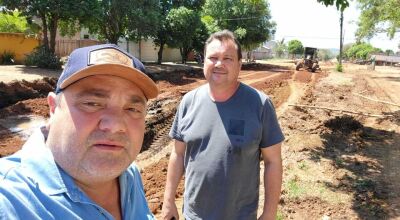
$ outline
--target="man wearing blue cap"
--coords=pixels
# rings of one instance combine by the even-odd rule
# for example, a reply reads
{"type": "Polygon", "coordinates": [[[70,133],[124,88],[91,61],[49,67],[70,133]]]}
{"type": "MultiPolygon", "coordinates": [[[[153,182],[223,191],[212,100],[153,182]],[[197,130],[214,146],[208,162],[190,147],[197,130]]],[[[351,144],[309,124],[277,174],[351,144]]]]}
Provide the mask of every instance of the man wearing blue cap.
{"type": "Polygon", "coordinates": [[[98,45],[78,49],[72,52],[65,68],[58,81],[55,93],[51,92],[47,97],[50,110],[50,118],[46,126],[39,129],[30,137],[21,150],[8,157],[0,159],[0,219],[153,219],[146,201],[140,175],[136,166],[132,163],[138,154],[142,145],[145,128],[146,104],[148,99],[154,98],[159,94],[155,84],[145,73],[143,64],[137,59],[114,45],[98,45]]]}

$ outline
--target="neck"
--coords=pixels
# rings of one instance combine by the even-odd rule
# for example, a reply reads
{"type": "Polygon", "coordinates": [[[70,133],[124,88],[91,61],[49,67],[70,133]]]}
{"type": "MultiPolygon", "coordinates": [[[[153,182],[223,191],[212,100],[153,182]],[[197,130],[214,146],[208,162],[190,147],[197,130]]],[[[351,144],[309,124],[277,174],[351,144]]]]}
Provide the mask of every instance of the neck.
{"type": "Polygon", "coordinates": [[[107,182],[88,185],[77,181],[75,181],[78,186],[98,205],[105,209],[113,215],[115,219],[121,219],[121,211],[120,194],[120,190],[118,178],[114,180],[107,182]]]}
{"type": "Polygon", "coordinates": [[[231,97],[232,97],[238,88],[240,84],[241,83],[237,82],[236,83],[231,85],[227,87],[219,87],[213,86],[209,84],[209,90],[210,98],[214,101],[218,102],[222,102],[226,101],[231,97]]]}

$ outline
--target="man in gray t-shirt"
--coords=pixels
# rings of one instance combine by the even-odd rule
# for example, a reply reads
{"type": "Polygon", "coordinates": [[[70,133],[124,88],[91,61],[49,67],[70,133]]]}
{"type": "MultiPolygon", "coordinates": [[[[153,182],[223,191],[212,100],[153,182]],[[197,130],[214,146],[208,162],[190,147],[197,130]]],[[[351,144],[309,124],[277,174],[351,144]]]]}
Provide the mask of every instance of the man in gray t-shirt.
{"type": "Polygon", "coordinates": [[[185,95],[178,109],[170,134],[175,141],[175,146],[171,154],[168,170],[162,215],[164,219],[178,218],[177,208],[175,204],[175,192],[180,179],[185,173],[185,186],[183,215],[187,219],[205,219],[209,220],[230,219],[256,219],[259,193],[260,155],[262,155],[265,165],[265,196],[264,211],[259,219],[275,219],[280,193],[282,178],[281,143],[284,138],[278,123],[274,108],[268,96],[238,81],[238,77],[241,67],[241,53],[240,46],[231,32],[226,30],[212,34],[206,43],[205,52],[204,73],[208,83],[192,91],[185,95]]]}

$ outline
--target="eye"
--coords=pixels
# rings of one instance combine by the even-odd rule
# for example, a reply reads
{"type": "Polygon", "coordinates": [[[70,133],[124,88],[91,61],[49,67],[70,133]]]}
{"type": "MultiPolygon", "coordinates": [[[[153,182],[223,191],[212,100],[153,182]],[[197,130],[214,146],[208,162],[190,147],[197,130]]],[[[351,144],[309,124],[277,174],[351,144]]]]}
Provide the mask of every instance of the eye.
{"type": "Polygon", "coordinates": [[[213,61],[217,60],[218,58],[214,56],[212,56],[210,57],[207,58],[213,61]]]}
{"type": "Polygon", "coordinates": [[[232,61],[233,59],[229,57],[225,57],[224,60],[227,61],[232,61]]]}
{"type": "Polygon", "coordinates": [[[89,102],[84,102],[81,104],[92,107],[97,107],[102,106],[100,104],[96,102],[88,101],[89,102]]]}
{"type": "Polygon", "coordinates": [[[101,102],[90,100],[84,100],[78,103],[80,104],[78,105],[80,109],[86,112],[94,112],[99,110],[103,108],[104,104],[101,102]]]}
{"type": "Polygon", "coordinates": [[[126,110],[136,113],[141,113],[143,112],[139,109],[135,107],[130,107],[126,109],[126,110]]]}
{"type": "Polygon", "coordinates": [[[146,112],[146,107],[142,105],[130,105],[132,106],[127,106],[125,109],[125,110],[130,113],[127,114],[129,114],[135,118],[141,118],[145,116],[146,112]]]}

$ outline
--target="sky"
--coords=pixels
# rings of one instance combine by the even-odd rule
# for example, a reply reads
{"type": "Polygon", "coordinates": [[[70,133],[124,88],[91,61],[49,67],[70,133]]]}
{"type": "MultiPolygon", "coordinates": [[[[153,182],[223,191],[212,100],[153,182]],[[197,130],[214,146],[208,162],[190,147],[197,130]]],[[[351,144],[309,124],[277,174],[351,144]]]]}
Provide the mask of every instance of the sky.
{"type": "MultiPolygon", "coordinates": [[[[339,48],[340,40],[340,15],[335,6],[326,6],[314,0],[268,0],[273,21],[277,24],[276,29],[275,40],[280,40],[284,38],[286,42],[295,39],[300,40],[304,46],[323,48],[339,48]]],[[[344,36],[344,43],[355,43],[355,33],[357,29],[357,23],[360,12],[355,1],[350,1],[350,7],[346,8],[344,12],[344,20],[343,24],[344,36]]],[[[371,43],[375,47],[385,50],[390,49],[396,52],[399,50],[398,46],[400,42],[400,34],[396,34],[392,41],[386,34],[380,34],[367,42],[371,43]]]]}

